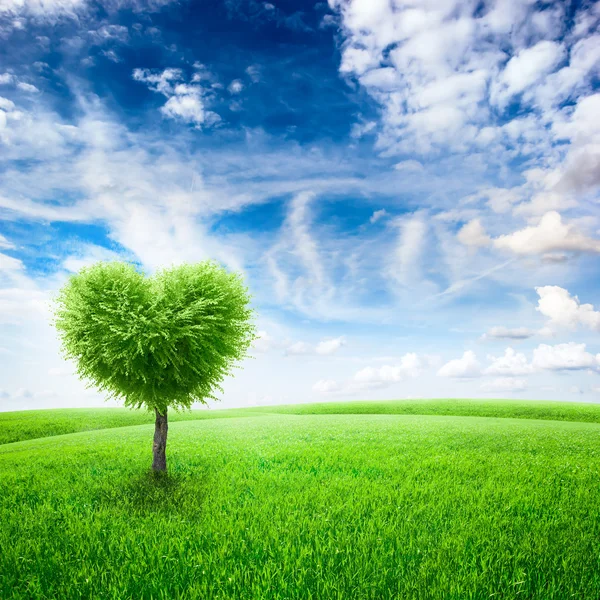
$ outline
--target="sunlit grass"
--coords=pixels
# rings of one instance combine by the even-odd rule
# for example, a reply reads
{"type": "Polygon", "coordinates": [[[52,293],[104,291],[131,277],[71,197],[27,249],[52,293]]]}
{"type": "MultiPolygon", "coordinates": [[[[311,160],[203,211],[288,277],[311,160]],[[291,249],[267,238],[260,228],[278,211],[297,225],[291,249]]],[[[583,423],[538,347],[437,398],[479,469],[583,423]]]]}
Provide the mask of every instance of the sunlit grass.
{"type": "Polygon", "coordinates": [[[371,599],[600,598],[600,425],[590,423],[463,417],[395,415],[272,415],[177,422],[170,426],[168,453],[170,476],[155,478],[149,474],[152,425],[110,429],[16,443],[0,446],[0,598],[72,598],[371,599]]]}
{"type": "MultiPolygon", "coordinates": [[[[98,409],[53,409],[26,411],[0,412],[0,444],[4,444],[31,439],[109,428],[122,427],[154,423],[155,418],[154,414],[145,410],[132,410],[124,408],[100,408],[98,409]]],[[[169,421],[192,420],[243,416],[244,412],[233,410],[198,410],[177,412],[169,411],[169,421]]]]}
{"type": "MultiPolygon", "coordinates": [[[[181,412],[169,411],[169,421],[227,418],[272,414],[418,414],[543,419],[590,422],[600,423],[600,404],[539,401],[433,399],[426,400],[363,401],[264,406],[240,409],[220,409],[218,404],[213,404],[214,408],[181,412]]],[[[123,408],[101,408],[97,409],[57,409],[0,413],[0,444],[37,438],[108,428],[154,423],[154,414],[143,410],[131,410],[123,408]]]]}

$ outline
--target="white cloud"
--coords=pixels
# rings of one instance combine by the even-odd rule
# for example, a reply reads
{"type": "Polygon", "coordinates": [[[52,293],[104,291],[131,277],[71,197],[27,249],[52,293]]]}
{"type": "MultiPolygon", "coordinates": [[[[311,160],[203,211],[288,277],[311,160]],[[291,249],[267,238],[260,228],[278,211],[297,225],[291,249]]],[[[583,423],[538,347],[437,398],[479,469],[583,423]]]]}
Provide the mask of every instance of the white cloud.
{"type": "Polygon", "coordinates": [[[261,79],[261,68],[259,64],[254,64],[247,67],[245,71],[251,79],[253,83],[258,83],[261,79]]]}
{"type": "Polygon", "coordinates": [[[503,250],[508,250],[518,255],[542,254],[557,251],[584,252],[600,252],[600,240],[591,238],[578,231],[575,225],[563,223],[561,216],[558,212],[550,211],[543,216],[538,224],[534,226],[530,226],[506,235],[502,235],[494,239],[493,243],[496,248],[503,250]]]}
{"type": "Polygon", "coordinates": [[[88,31],[88,34],[95,44],[102,44],[108,41],[117,41],[125,44],[129,38],[129,31],[126,26],[115,24],[106,24],[108,25],[103,25],[95,29],[88,31]]]}
{"type": "MultiPolygon", "coordinates": [[[[180,68],[167,68],[160,72],[136,68],[132,74],[133,79],[147,84],[150,89],[166,96],[168,100],[160,109],[162,114],[166,117],[181,120],[188,123],[192,123],[198,127],[203,126],[209,126],[221,120],[215,113],[206,109],[204,97],[205,93],[202,85],[182,83],[183,74],[180,68]]],[[[192,81],[201,81],[195,76],[192,81]]]]}
{"type": "Polygon", "coordinates": [[[205,120],[205,113],[204,106],[199,96],[194,94],[186,94],[171,97],[163,107],[161,107],[161,111],[165,116],[173,118],[179,118],[184,121],[194,123],[200,126],[205,120]]]}
{"type": "Polygon", "coordinates": [[[374,224],[388,216],[389,216],[389,213],[384,209],[379,209],[381,210],[374,211],[369,220],[370,224],[374,224]]]}
{"type": "Polygon", "coordinates": [[[600,61],[600,35],[596,34],[579,40],[570,48],[569,64],[544,78],[545,79],[527,92],[536,103],[546,109],[553,108],[563,101],[578,94],[585,93],[590,86],[590,78],[598,74],[600,61]]]}
{"type": "Polygon", "coordinates": [[[430,152],[441,146],[450,146],[461,151],[498,140],[490,125],[499,105],[503,108],[514,95],[523,93],[522,101],[536,108],[538,101],[527,94],[568,59],[572,68],[562,87],[575,86],[570,81],[586,79],[586,69],[576,65],[584,54],[577,46],[582,41],[564,35],[565,23],[564,11],[559,4],[548,10],[542,10],[531,2],[509,2],[488,4],[481,10],[474,4],[451,0],[446,2],[392,3],[381,1],[367,3],[363,0],[329,0],[329,5],[340,14],[343,42],[340,74],[357,80],[381,106],[383,127],[379,139],[380,147],[389,153],[430,152]]]}
{"type": "Polygon", "coordinates": [[[504,105],[509,101],[511,97],[525,90],[542,79],[546,75],[554,70],[565,57],[565,49],[563,45],[554,41],[542,40],[533,46],[521,50],[509,60],[492,92],[492,101],[497,104],[504,105]]]}
{"type": "Polygon", "coordinates": [[[48,316],[48,304],[49,298],[47,293],[41,290],[33,288],[30,285],[26,287],[15,286],[0,288],[0,324],[8,324],[17,325],[25,323],[29,320],[39,319],[48,316]]]}
{"type": "Polygon", "coordinates": [[[340,385],[334,380],[319,380],[314,384],[312,389],[316,392],[322,394],[326,394],[335,393],[341,391],[340,385]]]}
{"type": "Polygon", "coordinates": [[[13,257],[0,253],[0,272],[5,271],[23,270],[23,265],[22,261],[13,257]]]}
{"type": "Polygon", "coordinates": [[[160,72],[157,72],[146,69],[137,68],[131,73],[134,80],[146,83],[151,90],[162,93],[167,96],[174,94],[174,86],[175,82],[181,81],[183,77],[182,69],[174,68],[167,68],[160,72]]]}
{"type": "MultiPolygon", "coordinates": [[[[587,142],[596,142],[600,133],[600,125],[598,122],[597,115],[600,108],[600,93],[596,93],[578,99],[576,107],[569,118],[564,120],[558,120],[554,122],[552,128],[558,140],[569,140],[581,145],[587,142]]],[[[600,34],[597,39],[600,43],[600,34]]]]}
{"type": "Polygon", "coordinates": [[[421,162],[413,159],[409,159],[395,164],[394,169],[401,172],[412,173],[416,173],[423,172],[424,168],[421,162]]]}
{"type": "Polygon", "coordinates": [[[338,338],[325,339],[314,345],[308,343],[303,341],[298,341],[288,345],[285,349],[285,355],[316,355],[325,356],[334,354],[345,345],[346,342],[344,337],[337,337],[338,338]]]}
{"type": "Polygon", "coordinates": [[[593,304],[581,304],[577,296],[571,296],[567,290],[558,286],[544,286],[535,288],[539,296],[537,310],[542,314],[550,319],[549,326],[553,326],[564,327],[573,329],[580,325],[595,331],[600,331],[600,311],[595,311],[593,304]]]}
{"type": "Polygon", "coordinates": [[[11,101],[10,100],[3,97],[0,97],[0,109],[4,111],[13,111],[15,108],[15,104],[11,101]]]}
{"type": "Polygon", "coordinates": [[[380,367],[367,367],[360,370],[354,374],[349,387],[367,388],[376,388],[385,386],[402,381],[407,378],[416,378],[421,374],[424,366],[422,359],[415,353],[408,353],[401,357],[397,364],[389,365],[384,365],[380,367]]]}
{"type": "Polygon", "coordinates": [[[586,343],[580,343],[570,342],[552,346],[544,344],[540,344],[533,352],[533,357],[532,364],[535,369],[555,370],[567,370],[596,369],[600,364],[600,354],[595,356],[586,351],[586,343]]]}
{"type": "Polygon", "coordinates": [[[414,214],[406,217],[402,217],[394,220],[399,232],[397,243],[389,265],[389,275],[403,287],[413,286],[422,282],[422,263],[425,250],[428,230],[428,225],[422,214],[414,214]]]}
{"type": "Polygon", "coordinates": [[[31,84],[24,82],[21,81],[17,83],[17,88],[28,93],[38,93],[39,89],[35,86],[31,84]]]}
{"type": "Polygon", "coordinates": [[[326,267],[325,253],[321,251],[321,245],[328,242],[324,236],[315,235],[312,206],[317,196],[312,192],[300,192],[293,197],[288,206],[288,211],[277,242],[270,248],[266,255],[266,260],[270,275],[275,282],[275,287],[280,301],[287,301],[303,312],[314,315],[322,310],[325,303],[330,300],[335,292],[326,267]]]}
{"type": "MultiPolygon", "coordinates": [[[[38,21],[44,19],[52,23],[59,17],[77,19],[89,10],[90,5],[95,6],[88,0],[1,0],[0,5],[0,15],[33,17],[38,21]]],[[[110,13],[115,12],[123,8],[129,8],[136,12],[152,12],[175,0],[103,0],[102,9],[110,13]]],[[[21,22],[17,19],[12,25],[17,29],[21,28],[21,22]]]]}
{"type": "Polygon", "coordinates": [[[253,345],[253,349],[259,353],[263,353],[267,352],[278,345],[276,340],[265,331],[260,329],[257,333],[258,339],[254,340],[253,345]]]}
{"type": "Polygon", "coordinates": [[[524,391],[527,386],[527,380],[509,377],[504,378],[497,378],[491,381],[487,381],[482,384],[480,389],[485,392],[515,392],[524,391]]]}
{"type": "Polygon", "coordinates": [[[4,13],[13,14],[30,14],[37,17],[47,16],[51,17],[61,15],[73,15],[80,9],[86,6],[86,0],[4,0],[0,5],[0,14],[4,13]]]}
{"type": "Polygon", "coordinates": [[[480,219],[476,218],[463,226],[459,231],[457,235],[458,240],[464,245],[474,247],[485,247],[490,245],[491,239],[487,234],[481,223],[480,219]]]}
{"type": "Polygon", "coordinates": [[[463,356],[459,359],[455,359],[448,362],[441,367],[437,373],[437,376],[453,378],[470,378],[479,377],[481,374],[481,367],[474,352],[469,350],[464,352],[463,356]]]}
{"type": "Polygon", "coordinates": [[[58,368],[54,368],[48,369],[47,374],[52,377],[67,377],[76,374],[76,370],[72,368],[60,367],[58,368]]]}
{"type": "Polygon", "coordinates": [[[14,249],[15,245],[11,242],[4,236],[0,234],[0,249],[14,249]]]}
{"type": "Polygon", "coordinates": [[[314,347],[306,342],[298,341],[288,346],[285,351],[285,355],[301,355],[310,354],[314,353],[314,347]]]}
{"type": "Polygon", "coordinates": [[[228,91],[232,94],[239,94],[244,88],[243,82],[241,80],[237,79],[231,82],[228,87],[228,91]]]}
{"type": "Polygon", "coordinates": [[[488,359],[493,363],[483,371],[484,374],[489,375],[516,376],[529,374],[533,372],[533,367],[528,362],[526,356],[522,353],[518,353],[513,349],[509,347],[505,351],[504,355],[500,357],[489,355],[488,359]]]}
{"type": "Polygon", "coordinates": [[[519,188],[505,189],[507,188],[488,188],[482,192],[482,195],[487,196],[488,200],[488,206],[496,213],[502,214],[510,211],[516,203],[522,199],[523,191],[519,188]]]}
{"type": "Polygon", "coordinates": [[[352,138],[358,139],[371,132],[376,128],[377,124],[375,121],[369,121],[367,122],[358,122],[353,124],[351,130],[350,134],[352,138]]]}
{"type": "Polygon", "coordinates": [[[484,335],[484,339],[492,338],[495,339],[507,339],[520,340],[529,338],[535,335],[537,331],[523,327],[513,328],[509,328],[501,326],[496,326],[489,329],[484,335]]]}
{"type": "Polygon", "coordinates": [[[323,340],[316,345],[315,352],[319,355],[330,355],[335,353],[346,343],[344,337],[338,337],[333,339],[323,340]]]}
{"type": "Polygon", "coordinates": [[[69,272],[76,272],[85,267],[93,264],[99,261],[123,260],[124,256],[106,248],[91,244],[86,244],[76,250],[63,261],[62,267],[69,272]]]}
{"type": "Polygon", "coordinates": [[[13,83],[14,79],[15,79],[13,74],[6,72],[7,73],[0,74],[0,85],[3,85],[13,83]]]}

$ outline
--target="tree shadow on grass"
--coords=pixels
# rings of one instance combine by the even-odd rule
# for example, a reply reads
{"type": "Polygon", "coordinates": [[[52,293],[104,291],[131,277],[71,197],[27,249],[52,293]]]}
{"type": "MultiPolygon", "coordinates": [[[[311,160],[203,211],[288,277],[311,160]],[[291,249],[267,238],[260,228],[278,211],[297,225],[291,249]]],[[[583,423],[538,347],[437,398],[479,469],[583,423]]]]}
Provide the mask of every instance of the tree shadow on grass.
{"type": "Polygon", "coordinates": [[[207,483],[207,475],[199,474],[195,475],[179,473],[170,473],[148,471],[137,475],[128,480],[118,483],[112,487],[103,487],[100,492],[100,504],[116,508],[120,511],[128,510],[137,515],[160,514],[166,513],[171,514],[200,512],[206,495],[207,483]]]}

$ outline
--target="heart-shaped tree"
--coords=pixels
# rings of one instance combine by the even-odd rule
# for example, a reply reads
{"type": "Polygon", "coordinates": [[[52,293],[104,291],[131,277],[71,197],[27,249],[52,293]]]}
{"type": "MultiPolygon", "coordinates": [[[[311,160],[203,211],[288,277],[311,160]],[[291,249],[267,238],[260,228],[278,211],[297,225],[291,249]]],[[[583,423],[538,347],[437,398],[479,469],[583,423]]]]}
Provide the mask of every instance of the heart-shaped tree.
{"type": "Polygon", "coordinates": [[[123,399],[124,405],[134,408],[145,407],[156,415],[152,467],[154,471],[166,471],[167,408],[189,409],[194,402],[206,403],[207,399],[215,399],[214,390],[222,391],[220,383],[240,359],[245,358],[252,341],[256,339],[249,294],[239,274],[230,273],[211,260],[162,270],[148,278],[131,264],[120,262],[101,262],[83,269],[70,277],[55,299],[54,323],[61,338],[64,358],[76,360],[78,375],[108,394],[108,398],[123,399]]]}

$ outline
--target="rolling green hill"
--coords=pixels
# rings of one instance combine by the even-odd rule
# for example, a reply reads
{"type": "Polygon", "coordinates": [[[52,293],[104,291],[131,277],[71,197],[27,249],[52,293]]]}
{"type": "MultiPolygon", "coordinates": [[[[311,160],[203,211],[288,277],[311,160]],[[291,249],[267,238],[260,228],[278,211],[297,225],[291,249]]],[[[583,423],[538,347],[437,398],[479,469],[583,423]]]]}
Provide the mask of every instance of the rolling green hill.
{"type": "MultiPolygon", "coordinates": [[[[528,599],[600,598],[600,426],[597,422],[600,407],[583,405],[579,420],[576,406],[561,403],[417,401],[390,403],[354,403],[254,409],[225,414],[230,411],[197,411],[170,426],[168,451],[169,477],[150,476],[152,424],[128,425],[136,413],[106,409],[86,411],[36,411],[19,415],[21,432],[30,437],[43,418],[50,428],[53,415],[60,420],[59,435],[0,445],[0,599],[60,598],[347,599],[528,599]],[[64,422],[97,429],[64,435],[64,422]],[[446,410],[465,411],[472,416],[448,416],[446,410]],[[416,410],[438,414],[399,414],[416,410]]],[[[3,413],[0,427],[10,427],[10,413],[3,413]]]]}
{"type": "MultiPolygon", "coordinates": [[[[475,416],[572,421],[600,423],[600,404],[538,401],[441,399],[426,400],[364,401],[267,406],[238,409],[206,409],[183,412],[169,411],[169,421],[227,418],[273,414],[408,414],[463,416],[475,416]]],[[[0,444],[85,431],[154,423],[154,415],[143,410],[131,410],[123,408],[101,408],[97,409],[54,409],[30,411],[0,412],[0,444]]]]}

